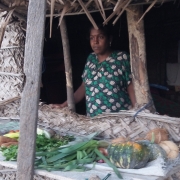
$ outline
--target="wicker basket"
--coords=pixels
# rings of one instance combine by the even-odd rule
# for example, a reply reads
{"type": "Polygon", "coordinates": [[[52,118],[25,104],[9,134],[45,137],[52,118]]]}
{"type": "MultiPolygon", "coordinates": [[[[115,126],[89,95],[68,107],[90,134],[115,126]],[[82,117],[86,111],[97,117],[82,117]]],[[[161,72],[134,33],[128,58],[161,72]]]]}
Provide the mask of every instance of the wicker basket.
{"type": "Polygon", "coordinates": [[[77,114],[70,111],[66,108],[62,109],[52,109],[50,105],[42,105],[39,109],[39,123],[43,124],[44,126],[55,127],[62,133],[71,132],[75,134],[86,135],[95,132],[99,132],[101,137],[108,138],[113,138],[122,136],[127,137],[132,140],[144,137],[147,132],[152,129],[159,127],[163,127],[169,131],[170,137],[176,142],[180,142],[180,118],[175,118],[153,114],[145,112],[141,112],[135,117],[132,116],[137,112],[135,111],[122,111],[119,113],[102,114],[92,118],[77,114]]]}

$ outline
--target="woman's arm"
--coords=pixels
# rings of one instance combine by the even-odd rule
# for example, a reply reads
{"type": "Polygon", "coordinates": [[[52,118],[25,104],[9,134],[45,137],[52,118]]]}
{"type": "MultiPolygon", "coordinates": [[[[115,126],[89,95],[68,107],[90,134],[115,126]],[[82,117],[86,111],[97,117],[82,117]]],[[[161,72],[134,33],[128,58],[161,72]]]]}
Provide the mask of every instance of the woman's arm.
{"type": "Polygon", "coordinates": [[[133,107],[135,107],[136,102],[135,93],[132,81],[128,86],[127,89],[131,102],[133,107]]]}
{"type": "MultiPolygon", "coordinates": [[[[85,94],[85,86],[83,81],[82,83],[79,88],[78,88],[74,94],[74,96],[75,104],[79,102],[84,98],[85,94]]],[[[68,105],[66,100],[64,103],[60,104],[52,104],[51,107],[54,108],[62,108],[67,106],[68,105]]]]}

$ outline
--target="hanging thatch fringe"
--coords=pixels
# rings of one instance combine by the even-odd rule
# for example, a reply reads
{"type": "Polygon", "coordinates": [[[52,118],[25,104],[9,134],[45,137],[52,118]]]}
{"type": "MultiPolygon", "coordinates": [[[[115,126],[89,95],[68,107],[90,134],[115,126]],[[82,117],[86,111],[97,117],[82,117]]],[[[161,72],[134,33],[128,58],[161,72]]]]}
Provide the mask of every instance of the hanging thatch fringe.
{"type": "Polygon", "coordinates": [[[115,6],[113,10],[114,11],[116,11],[117,7],[122,3],[120,2],[124,2],[122,0],[118,0],[118,1],[115,6]]]}
{"type": "Polygon", "coordinates": [[[80,4],[84,10],[87,16],[94,27],[96,29],[98,29],[98,27],[92,17],[87,9],[82,1],[83,0],[78,0],[80,4]]]}
{"type": "MultiPolygon", "coordinates": [[[[119,11],[121,11],[121,9],[128,3],[129,0],[126,0],[122,2],[121,4],[120,3],[118,3],[118,6],[116,7],[116,10],[112,12],[112,14],[103,23],[104,25],[107,24],[117,14],[118,15],[120,12],[119,11]],[[119,12],[119,13],[118,12],[119,12]]],[[[118,17],[119,20],[120,16],[118,17]]],[[[121,14],[120,15],[121,15],[121,14]]]]}
{"type": "MultiPolygon", "coordinates": [[[[85,7],[88,8],[93,0],[89,0],[86,4],[85,7]]],[[[83,10],[83,7],[79,12],[80,14],[83,10]]]]}
{"type": "Polygon", "coordinates": [[[59,27],[60,25],[62,20],[65,14],[68,10],[70,6],[70,3],[68,1],[64,7],[59,20],[59,27]]]}
{"type": "Polygon", "coordinates": [[[51,39],[52,32],[52,28],[53,16],[54,10],[55,0],[51,0],[51,10],[50,23],[50,37],[51,39]]]}
{"type": "Polygon", "coordinates": [[[97,8],[99,11],[101,15],[104,20],[106,19],[106,17],[102,3],[102,1],[100,0],[95,0],[95,1],[97,8]]]}
{"type": "Polygon", "coordinates": [[[128,0],[128,1],[121,11],[117,17],[113,22],[113,25],[115,25],[115,24],[120,17],[123,13],[126,8],[130,3],[132,0],[128,0]]]}

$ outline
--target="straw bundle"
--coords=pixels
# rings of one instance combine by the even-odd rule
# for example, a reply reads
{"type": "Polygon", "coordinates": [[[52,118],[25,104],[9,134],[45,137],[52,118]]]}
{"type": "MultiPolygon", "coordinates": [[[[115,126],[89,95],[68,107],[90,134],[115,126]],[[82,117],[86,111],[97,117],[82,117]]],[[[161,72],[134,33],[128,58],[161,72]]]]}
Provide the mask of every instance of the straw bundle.
{"type": "Polygon", "coordinates": [[[47,105],[42,105],[39,109],[39,123],[45,126],[51,127],[51,128],[55,127],[62,133],[72,133],[82,135],[86,135],[95,132],[99,132],[101,137],[106,138],[127,137],[130,139],[134,140],[139,138],[143,138],[149,131],[155,128],[166,128],[171,138],[176,142],[180,142],[180,118],[174,118],[166,116],[155,115],[150,113],[140,112],[137,117],[133,118],[133,115],[137,112],[133,111],[123,111],[119,113],[106,114],[97,116],[93,118],[89,118],[85,116],[74,113],[70,111],[66,108],[62,109],[51,109],[51,107],[47,105]]]}

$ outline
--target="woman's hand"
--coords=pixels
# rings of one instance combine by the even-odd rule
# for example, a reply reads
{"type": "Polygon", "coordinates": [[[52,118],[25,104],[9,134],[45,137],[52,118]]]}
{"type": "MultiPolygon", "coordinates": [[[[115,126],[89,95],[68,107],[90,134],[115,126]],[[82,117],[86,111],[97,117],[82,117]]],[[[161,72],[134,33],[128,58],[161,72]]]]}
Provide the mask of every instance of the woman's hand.
{"type": "Polygon", "coordinates": [[[60,109],[66,107],[67,107],[67,101],[63,102],[65,103],[59,104],[50,104],[50,105],[52,109],[57,109],[55,108],[59,109],[58,108],[60,109]]]}

